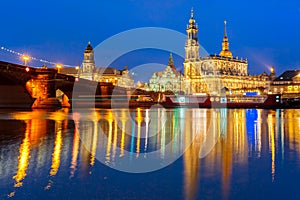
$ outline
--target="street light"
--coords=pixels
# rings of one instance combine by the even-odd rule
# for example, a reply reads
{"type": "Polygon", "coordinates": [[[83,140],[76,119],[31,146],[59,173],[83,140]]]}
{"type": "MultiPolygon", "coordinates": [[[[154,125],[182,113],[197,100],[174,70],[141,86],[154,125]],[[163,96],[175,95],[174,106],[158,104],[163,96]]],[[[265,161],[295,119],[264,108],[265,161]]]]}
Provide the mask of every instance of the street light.
{"type": "Polygon", "coordinates": [[[26,55],[22,55],[21,59],[24,61],[24,66],[28,66],[27,65],[30,60],[30,56],[26,55]]]}
{"type": "MultiPolygon", "coordinates": [[[[77,78],[78,79],[78,78],[80,75],[79,76],[80,72],[80,69],[79,71],[80,67],[81,66],[76,66],[75,68],[77,72],[77,78]]],[[[77,80],[77,81],[78,81],[78,80],[77,80]]]]}
{"type": "Polygon", "coordinates": [[[60,64],[56,64],[56,68],[58,69],[58,72],[59,74],[62,67],[62,65],[60,64]]]}

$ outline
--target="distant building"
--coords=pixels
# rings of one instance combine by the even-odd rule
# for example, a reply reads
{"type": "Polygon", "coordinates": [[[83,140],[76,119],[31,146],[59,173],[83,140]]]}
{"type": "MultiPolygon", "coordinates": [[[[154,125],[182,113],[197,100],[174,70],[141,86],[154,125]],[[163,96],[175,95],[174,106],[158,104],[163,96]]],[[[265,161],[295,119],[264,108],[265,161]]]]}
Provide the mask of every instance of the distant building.
{"type": "Polygon", "coordinates": [[[169,91],[171,92],[178,93],[185,90],[184,87],[184,78],[182,74],[175,69],[173,58],[171,53],[168,64],[168,66],[161,72],[157,72],[153,74],[149,81],[148,90],[158,92],[165,92],[169,91]]]}
{"type": "Polygon", "coordinates": [[[92,46],[91,46],[90,42],[89,42],[84,52],[84,59],[82,65],[82,70],[80,76],[82,78],[90,80],[94,80],[94,76],[93,76],[95,69],[94,51],[92,46]]]}
{"type": "Polygon", "coordinates": [[[96,67],[94,57],[94,52],[93,48],[89,42],[84,52],[84,59],[82,64],[82,68],[80,71],[80,78],[96,81],[101,82],[111,83],[118,86],[123,87],[130,88],[134,86],[134,79],[126,66],[124,70],[119,70],[114,68],[108,67],[109,68],[96,67]]]}
{"type": "Polygon", "coordinates": [[[79,77],[80,73],[80,71],[79,66],[77,67],[64,67],[60,69],[60,73],[76,77],[79,77]]]}
{"type": "Polygon", "coordinates": [[[114,68],[105,68],[97,67],[94,72],[94,76],[93,80],[100,82],[112,83],[114,85],[127,88],[131,88],[134,87],[134,81],[133,77],[127,67],[126,66],[124,70],[118,70],[114,68]]]}
{"type": "Polygon", "coordinates": [[[134,86],[134,80],[132,74],[128,69],[129,68],[125,66],[124,70],[121,70],[121,77],[118,78],[117,86],[128,88],[133,88],[134,86]]]}
{"type": "Polygon", "coordinates": [[[286,71],[276,78],[275,78],[271,84],[270,92],[276,94],[295,94],[300,93],[300,70],[290,70],[286,71]]]}
{"type": "Polygon", "coordinates": [[[226,25],[226,20],[224,23],[224,36],[222,44],[222,49],[219,55],[213,55],[205,57],[199,57],[199,49],[200,47],[198,39],[198,27],[195,21],[193,11],[192,9],[191,15],[187,29],[187,39],[185,47],[186,56],[184,63],[184,77],[190,86],[189,94],[201,93],[218,94],[225,90],[234,93],[241,93],[249,91],[254,91],[267,92],[270,83],[270,79],[267,73],[256,76],[249,75],[248,70],[248,61],[243,59],[234,58],[229,48],[229,40],[227,36],[226,25]]]}

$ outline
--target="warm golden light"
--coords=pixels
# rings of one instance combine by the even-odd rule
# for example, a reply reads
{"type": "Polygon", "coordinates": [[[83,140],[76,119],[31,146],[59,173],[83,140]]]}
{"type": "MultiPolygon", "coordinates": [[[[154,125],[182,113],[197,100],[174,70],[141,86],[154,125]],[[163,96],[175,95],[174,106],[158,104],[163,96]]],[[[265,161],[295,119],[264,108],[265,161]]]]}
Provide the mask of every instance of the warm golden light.
{"type": "Polygon", "coordinates": [[[24,61],[29,61],[30,59],[31,58],[27,55],[23,55],[22,58],[24,61]]]}
{"type": "Polygon", "coordinates": [[[62,65],[60,64],[56,64],[56,68],[61,69],[62,67],[62,65]]]}
{"type": "Polygon", "coordinates": [[[74,176],[77,166],[77,161],[79,150],[80,139],[79,134],[79,130],[78,128],[79,124],[78,120],[77,123],[75,120],[76,126],[76,127],[74,131],[74,136],[73,141],[72,150],[71,167],[70,165],[71,170],[71,174],[70,178],[72,178],[74,176]]]}
{"type": "Polygon", "coordinates": [[[95,158],[97,149],[98,137],[98,121],[96,120],[92,122],[94,123],[93,137],[92,142],[91,156],[90,160],[90,164],[92,167],[95,163],[95,158]]]}
{"type": "Polygon", "coordinates": [[[109,124],[109,129],[107,141],[106,154],[106,156],[105,163],[108,164],[110,163],[111,151],[112,138],[113,126],[113,117],[112,112],[109,112],[107,118],[107,120],[109,124]]]}
{"type": "Polygon", "coordinates": [[[275,71],[274,67],[269,67],[268,65],[268,69],[269,69],[271,73],[274,73],[275,71]]]}
{"type": "Polygon", "coordinates": [[[24,62],[25,67],[30,60],[30,56],[26,55],[22,55],[21,59],[24,61],[24,62]]]}
{"type": "Polygon", "coordinates": [[[14,178],[16,182],[14,186],[16,187],[20,187],[23,185],[22,181],[26,176],[27,175],[26,172],[29,164],[30,152],[31,145],[30,140],[28,129],[27,130],[25,134],[25,137],[21,145],[19,150],[20,154],[18,158],[18,169],[17,174],[12,178],[14,178]]]}
{"type": "Polygon", "coordinates": [[[122,133],[120,145],[121,152],[120,153],[120,157],[123,157],[124,156],[125,144],[125,135],[126,125],[126,121],[124,120],[122,120],[122,133]]]}
{"type": "Polygon", "coordinates": [[[58,129],[56,134],[54,151],[52,155],[52,162],[50,174],[52,176],[56,175],[57,172],[60,165],[60,159],[62,144],[62,131],[61,124],[62,123],[58,122],[58,129]]]}
{"type": "Polygon", "coordinates": [[[269,115],[268,113],[268,117],[267,121],[268,125],[269,138],[270,142],[269,140],[269,146],[271,147],[269,147],[271,151],[271,160],[272,164],[271,169],[272,178],[272,182],[274,182],[275,178],[275,169],[276,171],[275,164],[275,136],[274,123],[272,113],[270,113],[269,115]]]}

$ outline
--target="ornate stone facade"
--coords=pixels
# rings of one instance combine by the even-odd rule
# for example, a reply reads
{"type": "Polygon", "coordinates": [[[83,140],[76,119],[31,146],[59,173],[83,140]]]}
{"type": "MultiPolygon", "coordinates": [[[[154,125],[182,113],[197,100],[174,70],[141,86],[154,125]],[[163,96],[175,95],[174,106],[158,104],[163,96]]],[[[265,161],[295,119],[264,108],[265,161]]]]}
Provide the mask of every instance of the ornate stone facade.
{"type": "Polygon", "coordinates": [[[187,39],[185,47],[186,55],[184,63],[184,76],[188,85],[190,85],[188,93],[191,94],[200,93],[219,94],[225,90],[231,93],[240,93],[248,91],[252,91],[267,92],[269,85],[269,77],[266,73],[256,76],[252,76],[248,74],[248,61],[242,59],[234,58],[229,48],[229,42],[226,30],[226,20],[224,23],[224,36],[222,44],[222,49],[219,55],[213,55],[205,57],[199,57],[198,27],[194,18],[194,13],[192,9],[191,15],[187,29],[187,39]]]}
{"type": "Polygon", "coordinates": [[[148,88],[150,91],[161,92],[169,92],[178,93],[185,90],[184,78],[182,74],[175,69],[172,54],[170,54],[168,65],[162,72],[158,72],[154,73],[150,79],[148,88]]]}
{"type": "Polygon", "coordinates": [[[89,42],[84,52],[84,59],[82,65],[82,69],[80,77],[86,79],[90,80],[94,80],[93,75],[95,68],[94,51],[90,43],[91,42],[89,42]]]}

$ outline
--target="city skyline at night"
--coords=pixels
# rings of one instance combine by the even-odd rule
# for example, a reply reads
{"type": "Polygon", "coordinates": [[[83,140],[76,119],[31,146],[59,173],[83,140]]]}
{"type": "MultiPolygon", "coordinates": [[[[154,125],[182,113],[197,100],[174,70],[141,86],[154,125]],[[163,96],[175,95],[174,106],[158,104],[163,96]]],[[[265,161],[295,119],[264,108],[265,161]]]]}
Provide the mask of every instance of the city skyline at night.
{"type": "MultiPolygon", "coordinates": [[[[14,1],[1,3],[6,9],[0,14],[3,19],[2,24],[6,31],[1,32],[2,45],[19,52],[27,53],[32,56],[63,64],[76,65],[82,62],[82,51],[89,40],[95,46],[109,37],[120,32],[139,27],[162,27],[172,29],[185,34],[186,24],[189,17],[189,11],[193,7],[195,11],[195,15],[199,28],[199,43],[211,54],[220,53],[223,34],[223,21],[228,20],[227,30],[230,43],[230,48],[234,56],[238,55],[249,60],[249,72],[256,74],[261,73],[274,65],[276,71],[280,73],[287,69],[296,69],[300,62],[296,52],[300,42],[297,40],[300,30],[295,24],[299,23],[300,11],[299,2],[291,0],[287,2],[276,1],[268,2],[253,1],[240,3],[234,0],[224,2],[212,1],[204,1],[200,2],[192,1],[180,1],[172,2],[167,0],[162,3],[155,0],[150,2],[134,0],[130,1],[102,2],[90,1],[86,4],[76,0],[71,3],[53,1],[40,4],[33,1],[22,4],[13,5],[14,1]],[[23,17],[22,12],[27,13],[23,17]]],[[[131,53],[127,56],[112,63],[113,67],[122,68],[126,65],[132,67],[151,62],[166,63],[169,52],[156,51],[147,53],[139,52],[131,53]]],[[[22,62],[14,55],[9,55],[1,50],[0,55],[6,60],[17,62],[22,62]]],[[[175,55],[174,60],[177,69],[182,69],[183,63],[181,59],[175,55]]]]}

